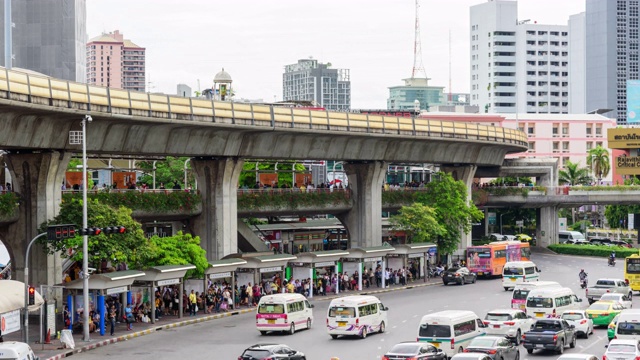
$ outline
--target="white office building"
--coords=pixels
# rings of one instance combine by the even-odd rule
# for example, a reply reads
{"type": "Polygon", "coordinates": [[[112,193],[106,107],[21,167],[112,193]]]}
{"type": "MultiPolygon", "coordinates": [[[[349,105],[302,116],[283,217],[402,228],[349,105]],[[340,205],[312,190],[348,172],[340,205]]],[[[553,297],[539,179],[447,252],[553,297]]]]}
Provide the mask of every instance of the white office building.
{"type": "Polygon", "coordinates": [[[505,0],[489,0],[488,2],[470,7],[470,35],[471,57],[470,61],[471,79],[471,105],[478,105],[480,112],[497,113],[541,113],[560,114],[569,112],[569,27],[564,25],[543,25],[527,20],[519,20],[517,16],[517,2],[505,0]]]}

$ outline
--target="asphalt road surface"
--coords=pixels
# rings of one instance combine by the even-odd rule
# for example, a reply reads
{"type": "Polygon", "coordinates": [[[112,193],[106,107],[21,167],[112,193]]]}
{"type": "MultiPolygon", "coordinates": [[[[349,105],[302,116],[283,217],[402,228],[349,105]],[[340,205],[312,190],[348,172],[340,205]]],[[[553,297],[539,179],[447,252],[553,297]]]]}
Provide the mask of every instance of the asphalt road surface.
{"type": "MultiPolygon", "coordinates": [[[[325,328],[325,317],[329,301],[313,298],[315,322],[310,330],[301,330],[292,335],[271,335],[261,336],[255,328],[255,316],[251,314],[239,315],[174,329],[161,331],[153,334],[74,355],[74,359],[104,359],[110,357],[121,359],[133,358],[145,360],[184,359],[237,359],[245,348],[255,343],[282,343],[304,352],[308,360],[328,360],[332,357],[347,360],[379,359],[394,343],[416,340],[419,318],[428,313],[444,310],[472,310],[482,318],[487,312],[497,308],[510,308],[510,293],[503,290],[500,279],[480,280],[475,284],[445,286],[439,285],[387,293],[378,296],[389,309],[387,331],[383,334],[372,334],[365,339],[353,338],[339,338],[334,340],[329,337],[325,328]]],[[[608,267],[605,259],[593,259],[555,255],[534,254],[532,259],[542,271],[540,280],[553,280],[573,289],[576,294],[583,299],[583,308],[588,306],[584,292],[579,286],[578,273],[582,267],[589,273],[590,284],[599,278],[608,277],[624,278],[622,260],[614,267],[608,267]]],[[[589,353],[601,357],[608,342],[605,328],[596,328],[594,334],[588,340],[579,338],[575,349],[565,349],[565,353],[589,353]]],[[[521,359],[555,359],[559,356],[551,352],[537,351],[530,355],[521,347],[521,359]]],[[[638,296],[634,296],[634,308],[638,306],[638,296]]]]}

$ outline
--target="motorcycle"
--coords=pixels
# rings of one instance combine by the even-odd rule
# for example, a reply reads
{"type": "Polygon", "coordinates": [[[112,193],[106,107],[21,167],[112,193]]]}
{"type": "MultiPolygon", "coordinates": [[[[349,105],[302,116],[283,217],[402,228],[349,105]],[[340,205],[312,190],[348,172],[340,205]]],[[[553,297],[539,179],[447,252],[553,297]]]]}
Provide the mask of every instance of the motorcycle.
{"type": "Polygon", "coordinates": [[[615,266],[615,258],[611,258],[611,256],[608,261],[608,266],[615,266]]]}
{"type": "Polygon", "coordinates": [[[588,286],[588,280],[589,279],[585,278],[580,281],[580,285],[582,289],[586,289],[588,286]]]}

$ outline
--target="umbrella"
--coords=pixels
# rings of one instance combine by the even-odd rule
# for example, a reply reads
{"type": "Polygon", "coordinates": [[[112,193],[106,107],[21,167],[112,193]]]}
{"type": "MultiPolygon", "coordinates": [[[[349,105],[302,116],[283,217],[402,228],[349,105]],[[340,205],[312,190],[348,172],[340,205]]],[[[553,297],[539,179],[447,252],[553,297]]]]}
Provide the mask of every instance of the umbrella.
{"type": "MultiPolygon", "coordinates": [[[[25,294],[25,286],[23,282],[11,280],[0,280],[0,313],[5,313],[24,308],[25,294]]],[[[29,306],[29,311],[37,311],[44,302],[44,300],[40,294],[36,291],[35,296],[35,303],[36,304],[29,306]]]]}
{"type": "Polygon", "coordinates": [[[339,184],[337,183],[342,183],[342,180],[338,179],[333,179],[330,183],[330,185],[339,184]]]}

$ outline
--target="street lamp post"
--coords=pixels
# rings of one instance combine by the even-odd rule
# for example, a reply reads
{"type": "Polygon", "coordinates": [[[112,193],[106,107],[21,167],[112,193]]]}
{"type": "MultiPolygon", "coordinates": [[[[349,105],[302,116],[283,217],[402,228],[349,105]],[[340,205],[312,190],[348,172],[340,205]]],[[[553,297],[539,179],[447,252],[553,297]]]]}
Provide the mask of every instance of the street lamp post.
{"type": "Polygon", "coordinates": [[[157,161],[153,161],[153,166],[152,164],[153,170],[153,190],[157,189],[156,188],[156,165],[157,161]]]}
{"type": "Polygon", "coordinates": [[[189,158],[185,160],[184,165],[184,188],[186,191],[187,187],[187,164],[190,162],[191,158],[189,158]]]}
{"type": "Polygon", "coordinates": [[[502,218],[504,214],[500,214],[500,233],[502,236],[503,232],[503,223],[502,218]]]}
{"type": "MultiPolygon", "coordinates": [[[[84,341],[90,341],[89,328],[89,291],[88,256],[88,235],[83,235],[83,272],[82,276],[83,282],[83,327],[84,341]]],[[[87,123],[92,121],[92,117],[86,114],[81,123],[82,127],[83,165],[83,228],[88,228],[87,190],[88,185],[87,172],[86,138],[86,129],[87,123]]]]}

